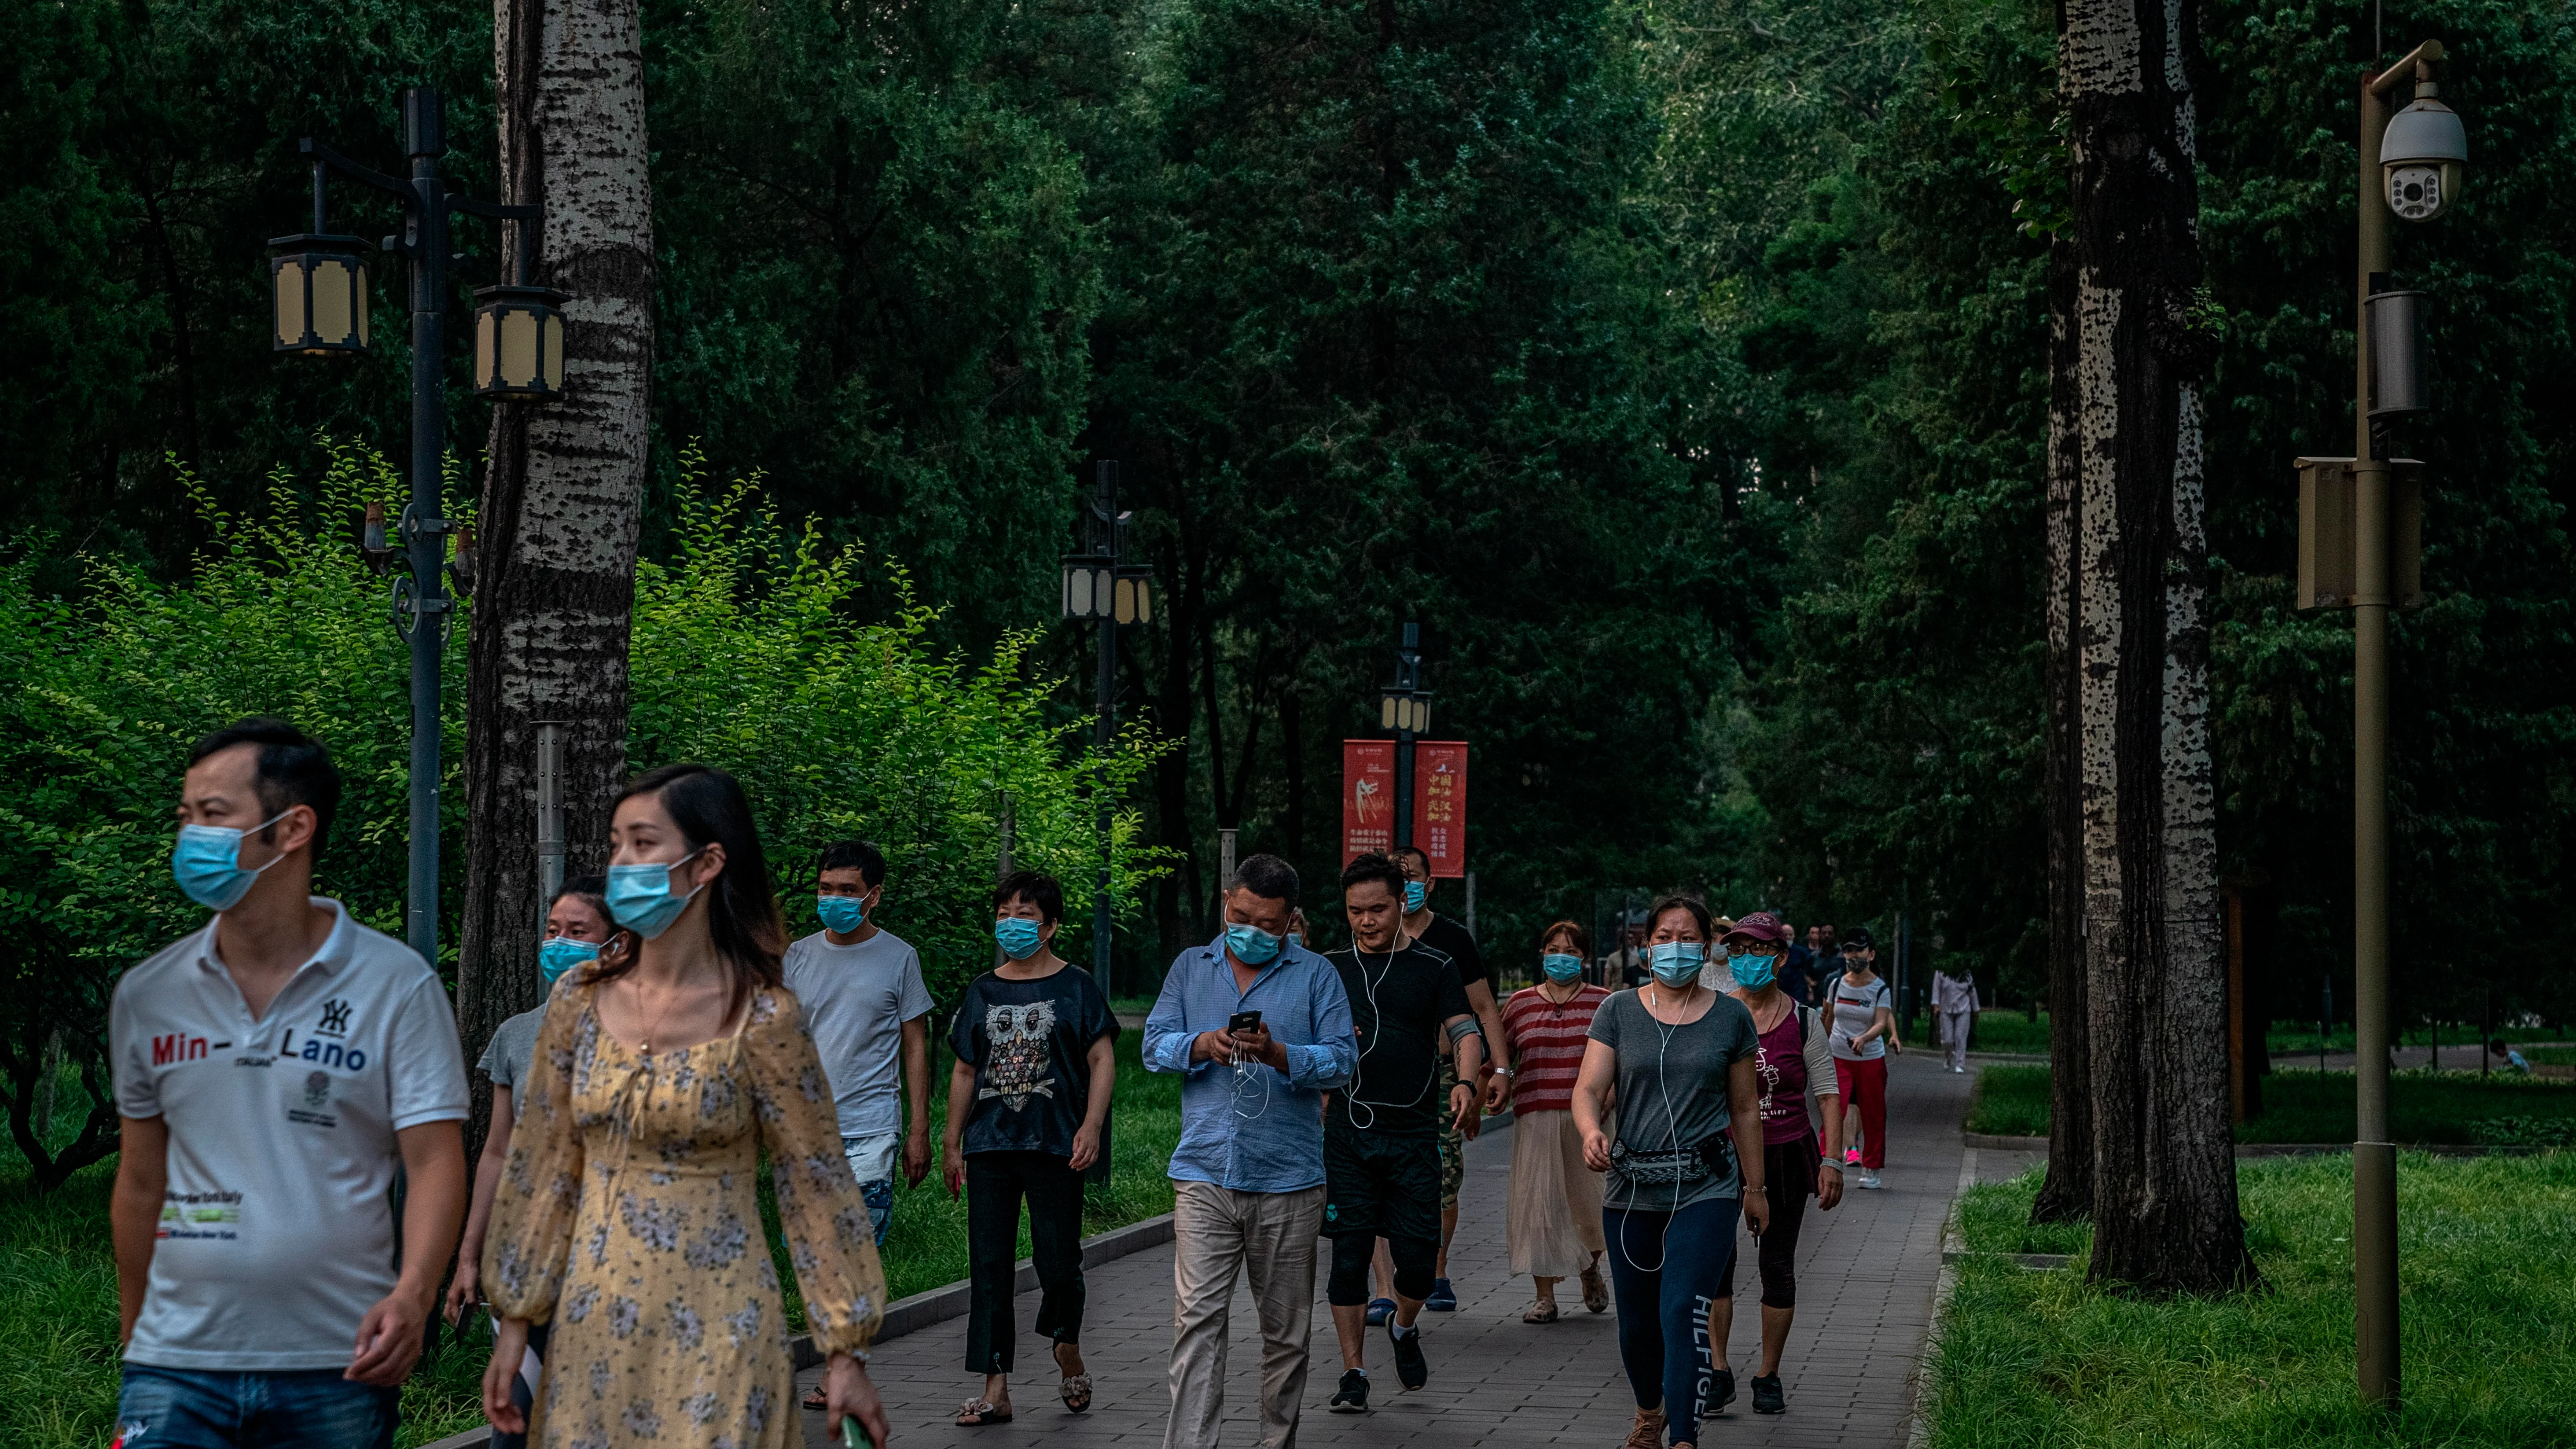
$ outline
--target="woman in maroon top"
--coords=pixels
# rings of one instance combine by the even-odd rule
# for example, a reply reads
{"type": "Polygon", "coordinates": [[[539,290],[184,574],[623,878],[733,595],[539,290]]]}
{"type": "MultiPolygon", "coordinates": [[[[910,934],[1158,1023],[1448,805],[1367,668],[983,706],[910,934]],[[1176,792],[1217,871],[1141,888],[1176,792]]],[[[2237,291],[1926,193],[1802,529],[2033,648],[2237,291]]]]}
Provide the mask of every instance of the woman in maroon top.
{"type": "MultiPolygon", "coordinates": [[[[1757,1240],[1761,1293],[1761,1367],[1751,1381],[1751,1405],[1757,1414],[1785,1412],[1779,1362],[1793,1317],[1795,1286],[1794,1260],[1806,1199],[1815,1195],[1821,1210],[1830,1210],[1841,1200],[1841,1101],[1827,1030],[1818,1013],[1793,1001],[1780,987],[1778,973],[1786,958],[1790,932],[1768,911],[1740,918],[1721,938],[1737,988],[1731,993],[1750,1010],[1759,1040],[1756,1061],[1771,1223],[1757,1240]],[[1810,1094],[1817,1098],[1823,1126],[1821,1151],[1806,1109],[1810,1094]]],[[[1710,1317],[1717,1366],[1727,1367],[1735,1262],[1730,1260],[1710,1317]]]]}
{"type": "Polygon", "coordinates": [[[1596,1314],[1607,1309],[1610,1297],[1599,1267],[1603,1249],[1600,1176],[1583,1164],[1581,1136],[1572,1123],[1572,1096],[1595,1012],[1610,992],[1581,980],[1589,954],[1587,933],[1573,921],[1558,921],[1542,932],[1542,982],[1512,994],[1501,1013],[1511,1061],[1488,1080],[1487,1111],[1499,1112],[1507,1096],[1514,1106],[1515,1127],[1507,1226],[1510,1271],[1531,1275],[1536,1294],[1522,1321],[1538,1325],[1558,1320],[1554,1286],[1561,1277],[1580,1275],[1585,1307],[1596,1314]]]}

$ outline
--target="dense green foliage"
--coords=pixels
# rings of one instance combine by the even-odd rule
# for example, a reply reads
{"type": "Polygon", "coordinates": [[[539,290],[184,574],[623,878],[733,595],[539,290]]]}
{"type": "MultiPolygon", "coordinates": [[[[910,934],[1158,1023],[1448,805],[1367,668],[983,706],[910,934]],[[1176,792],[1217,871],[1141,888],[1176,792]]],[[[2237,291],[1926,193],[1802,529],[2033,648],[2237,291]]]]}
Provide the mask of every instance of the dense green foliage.
{"type": "MultiPolygon", "coordinates": [[[[2392,1073],[2390,1131],[2403,1144],[2553,1146],[2555,1135],[2576,1126],[2576,1084],[2506,1074],[2486,1077],[2457,1071],[2408,1070],[2392,1073]]],[[[2356,1131],[2356,1082],[2350,1070],[2321,1073],[2301,1070],[2276,1073],[2261,1080],[2262,1111],[2236,1124],[2235,1139],[2243,1143],[2333,1144],[2353,1141],[2356,1131]]],[[[1980,1072],[1966,1126],[1968,1131],[2003,1136],[2045,1137],[2051,1129],[2048,1066],[1989,1066],[1980,1072]]]]}
{"type": "MultiPolygon", "coordinates": [[[[317,860],[317,889],[345,900],[363,922],[397,934],[406,854],[408,701],[401,640],[386,624],[385,590],[332,520],[396,488],[380,460],[340,448],[326,473],[302,487],[280,474],[261,512],[236,516],[201,498],[210,543],[180,580],[165,583],[128,558],[94,557],[79,606],[40,596],[33,557],[0,565],[0,734],[13,790],[0,807],[0,1020],[12,1119],[34,1106],[47,1042],[80,1068],[100,1069],[107,997],[117,973],[205,919],[168,876],[169,814],[190,741],[247,712],[283,714],[326,743],[344,775],[343,805],[317,860]]],[[[689,757],[732,769],[744,780],[782,873],[790,924],[814,925],[796,870],[814,847],[846,833],[877,838],[907,874],[885,917],[921,946],[934,987],[950,994],[990,958],[984,899],[998,845],[997,799],[1012,795],[1020,859],[1060,870],[1077,917],[1089,905],[1099,841],[1087,794],[1100,764],[1069,752],[1043,709],[1045,685],[1025,683],[1016,635],[980,665],[938,649],[926,635],[934,612],[911,602],[899,571],[877,585],[895,599],[888,623],[860,624],[845,605],[864,586],[852,554],[783,530],[747,486],[683,509],[676,557],[642,573],[630,671],[635,701],[630,755],[642,765],[689,757]]],[[[1113,832],[1119,879],[1132,885],[1155,861],[1128,817],[1113,832]]],[[[450,677],[444,747],[451,771],[464,742],[462,680],[450,677]]],[[[1106,762],[1112,788],[1147,767],[1153,750],[1136,741],[1106,762]]],[[[460,839],[461,791],[447,791],[449,839],[460,839]]],[[[443,855],[452,908],[462,851],[443,855]]],[[[12,1130],[44,1139],[46,1128],[14,1120],[12,1130]]]]}
{"type": "MultiPolygon", "coordinates": [[[[2045,878],[2037,780],[2046,245],[2065,219],[2051,8],[2028,0],[1329,0],[1062,0],[884,8],[659,0],[644,7],[659,282],[648,559],[676,566],[721,495],[695,457],[762,479],[785,553],[847,559],[842,583],[744,624],[746,647],[829,614],[1050,683],[1049,726],[1087,711],[1090,639],[1053,625],[1053,575],[1093,459],[1124,462],[1132,556],[1155,572],[1157,612],[1121,641],[1122,715],[1170,748],[1130,774],[1131,838],[1176,853],[1118,960],[1123,991],[1208,924],[1216,827],[1330,873],[1343,737],[1371,735],[1399,621],[1424,624],[1437,736],[1466,739],[1479,923],[1517,974],[1536,926],[1618,889],[1705,888],[1723,907],[1882,924],[1907,908],[1932,959],[1978,966],[1990,1003],[2029,1004],[2038,984],[2045,878]]],[[[213,0],[21,0],[0,94],[0,510],[24,536],[27,598],[91,607],[81,551],[168,585],[214,536],[166,459],[185,461],[220,511],[263,510],[269,470],[323,477],[320,437],[399,440],[403,339],[351,369],[268,355],[259,241],[302,225],[301,133],[389,162],[397,86],[423,76],[447,87],[458,182],[489,190],[489,9],[450,0],[367,0],[320,15],[213,0]]],[[[2387,12],[2387,36],[2440,35],[2475,157],[2457,214],[2397,235],[2397,281],[2432,291],[2435,413],[2401,439],[2429,464],[2425,609],[2399,622],[2395,753],[2400,1016],[2563,1020],[2576,1005],[2566,904],[2576,800],[2576,566],[2567,537],[2576,243],[2553,187],[2576,163],[2576,23],[2563,8],[2436,0],[2387,12]]],[[[2353,10],[2301,0],[2207,0],[2199,110],[2207,321],[2223,343],[2207,393],[2222,871],[2257,888],[2256,1016],[2348,1015],[2348,619],[2290,613],[2295,454],[2348,449],[2352,96],[2369,41],[2353,10]]],[[[814,819],[884,810],[896,784],[800,776],[814,819]]],[[[390,640],[340,642],[333,688],[382,702],[390,640]]],[[[761,706],[834,715],[817,691],[869,687],[863,671],[767,692],[761,706]]],[[[954,874],[981,846],[903,836],[922,870],[954,874]]],[[[335,226],[389,231],[380,203],[344,195],[335,226]]],[[[491,239],[468,226],[461,284],[490,277],[491,239]]],[[[459,397],[460,486],[486,415],[459,397]]]]}
{"type": "Polygon", "coordinates": [[[2569,1355],[2565,1326],[2576,1319],[2576,1288],[2559,1266],[2576,1253],[2576,1153],[2466,1159],[2404,1154],[2397,1169],[2405,1404],[2395,1419],[2363,1407],[2353,1393],[2352,1174],[2348,1155],[2240,1163],[2240,1196],[2265,1290],[2213,1298],[2148,1299],[2094,1288],[2083,1281],[2090,1229],[2053,1228],[2053,1247],[2021,1248],[2041,1173],[1971,1189],[1959,1213],[1972,1250],[2077,1252],[2068,1268],[2034,1273],[1995,1259],[1962,1263],[1927,1357],[1925,1403],[1932,1449],[2136,1449],[2293,1443],[2344,1449],[2404,1444],[2549,1445],[2563,1443],[2576,1414],[2576,1355],[2569,1355]]]}

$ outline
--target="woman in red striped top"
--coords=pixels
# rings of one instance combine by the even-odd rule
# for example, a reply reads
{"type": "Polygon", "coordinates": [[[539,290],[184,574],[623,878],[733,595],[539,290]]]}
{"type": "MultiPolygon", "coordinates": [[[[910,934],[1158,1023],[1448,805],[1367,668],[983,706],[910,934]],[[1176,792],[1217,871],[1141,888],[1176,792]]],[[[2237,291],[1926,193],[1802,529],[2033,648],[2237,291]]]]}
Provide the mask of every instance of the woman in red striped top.
{"type": "Polygon", "coordinates": [[[1533,1325],[1557,1321],[1554,1286],[1559,1278],[1580,1274],[1584,1305],[1595,1314],[1606,1310],[1610,1298],[1598,1266],[1602,1250],[1601,1178],[1582,1161],[1582,1144],[1571,1115],[1573,1093],[1594,1013],[1610,993],[1580,979],[1589,954],[1588,934],[1574,921],[1557,921],[1541,933],[1543,981],[1513,993],[1502,1012],[1509,1062],[1490,1079],[1487,1110],[1498,1112],[1507,1096],[1516,1114],[1507,1231],[1511,1272],[1532,1275],[1536,1297],[1522,1318],[1533,1325]]]}

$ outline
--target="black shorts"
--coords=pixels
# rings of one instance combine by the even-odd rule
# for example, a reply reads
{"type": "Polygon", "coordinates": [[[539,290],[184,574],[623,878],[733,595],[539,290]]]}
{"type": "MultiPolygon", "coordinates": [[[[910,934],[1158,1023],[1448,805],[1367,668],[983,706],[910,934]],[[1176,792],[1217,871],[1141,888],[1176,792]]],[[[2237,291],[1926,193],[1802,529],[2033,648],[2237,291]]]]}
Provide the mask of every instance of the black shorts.
{"type": "Polygon", "coordinates": [[[1327,1178],[1327,1196],[1322,1234],[1328,1237],[1364,1233],[1383,1237],[1438,1241],[1440,1236],[1441,1165],[1437,1135],[1397,1136],[1355,1130],[1339,1124],[1328,1124],[1324,1136],[1324,1161],[1327,1178]]]}

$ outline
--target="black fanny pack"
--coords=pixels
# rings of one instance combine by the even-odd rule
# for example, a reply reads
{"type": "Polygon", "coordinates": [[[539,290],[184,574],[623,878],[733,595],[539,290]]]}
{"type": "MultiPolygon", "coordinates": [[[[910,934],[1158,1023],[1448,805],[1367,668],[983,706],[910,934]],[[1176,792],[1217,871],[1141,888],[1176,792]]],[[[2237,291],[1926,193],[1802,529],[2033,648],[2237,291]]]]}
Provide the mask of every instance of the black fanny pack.
{"type": "Polygon", "coordinates": [[[1732,1137],[1723,1129],[1693,1145],[1666,1149],[1634,1150],[1620,1142],[1614,1143],[1611,1155],[1613,1168],[1627,1181],[1639,1185],[1689,1184],[1731,1170],[1734,1154],[1732,1137]]]}

